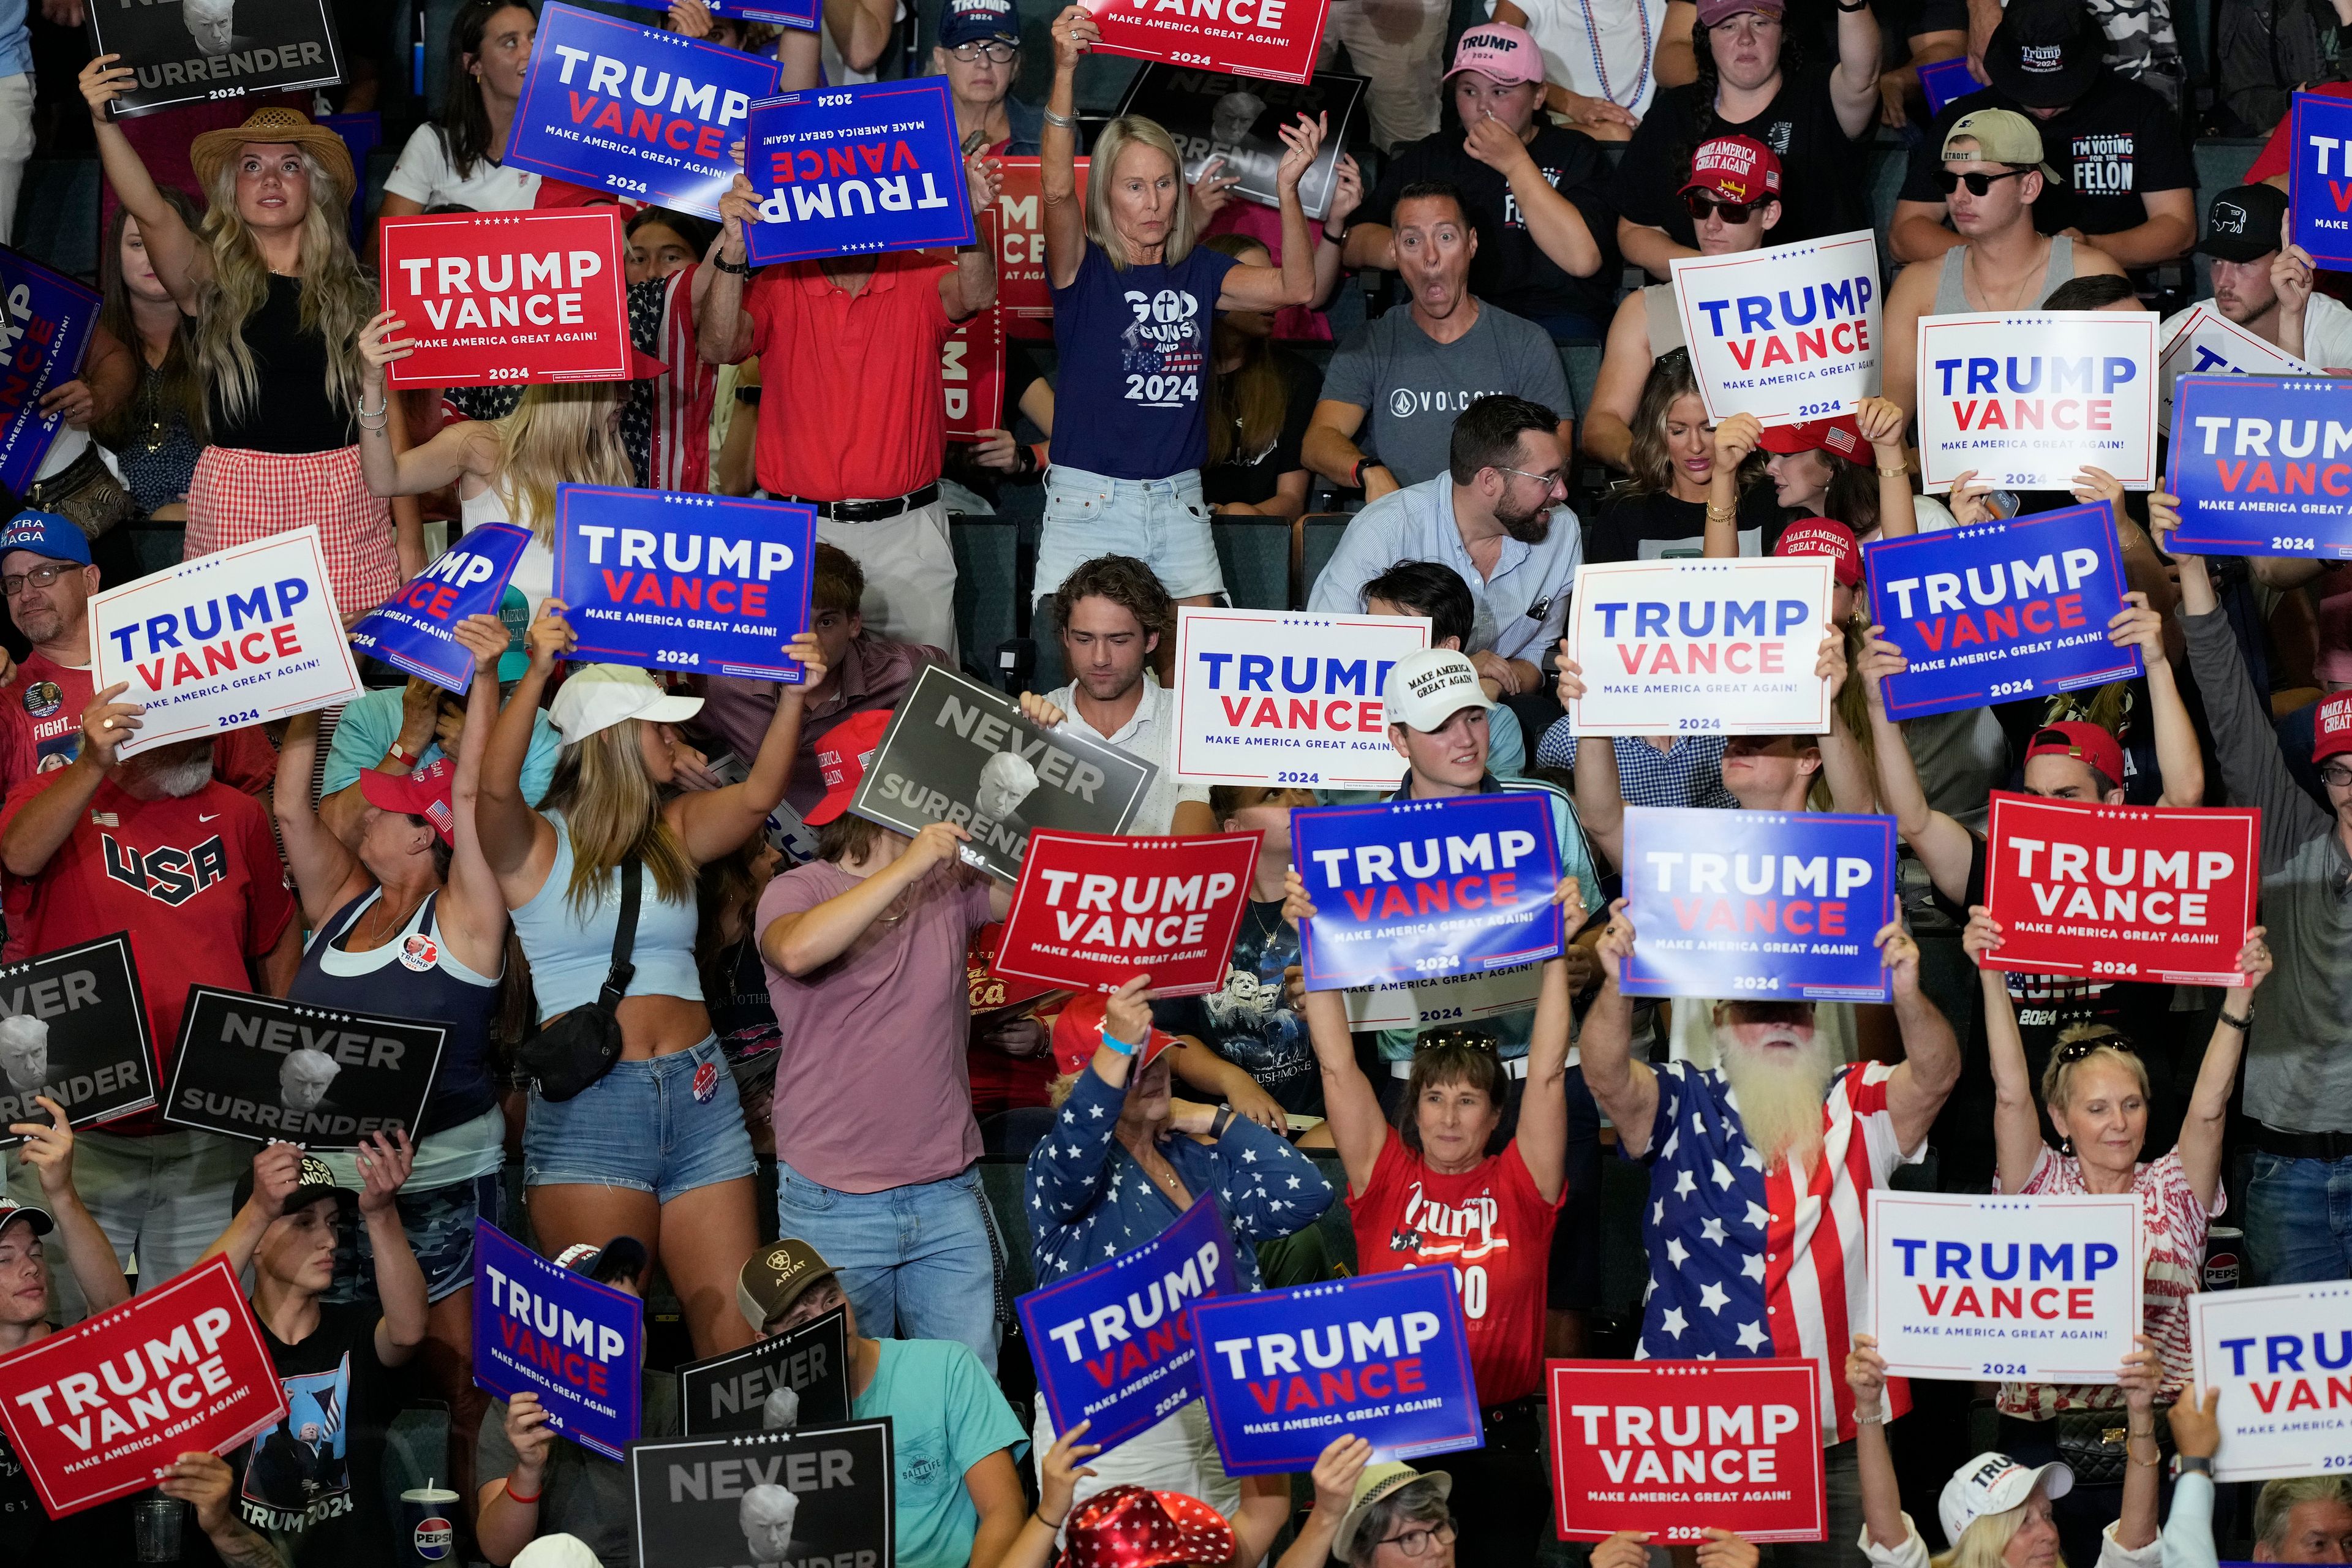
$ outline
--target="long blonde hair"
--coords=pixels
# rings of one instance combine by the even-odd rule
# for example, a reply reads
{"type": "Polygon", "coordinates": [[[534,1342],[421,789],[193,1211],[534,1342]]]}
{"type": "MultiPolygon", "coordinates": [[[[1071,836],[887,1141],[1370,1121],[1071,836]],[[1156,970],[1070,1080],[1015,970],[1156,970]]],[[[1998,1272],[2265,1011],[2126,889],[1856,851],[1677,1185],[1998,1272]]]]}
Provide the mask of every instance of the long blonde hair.
{"type": "Polygon", "coordinates": [[[631,384],[616,381],[530,384],[513,412],[494,423],[499,447],[499,472],[495,486],[511,521],[530,524],[541,543],[554,548],[556,486],[568,482],[625,487],[635,484],[633,468],[610,416],[631,384]]]}
{"type": "Polygon", "coordinates": [[[1971,1522],[1948,1551],[1931,1559],[1932,1568],[2004,1568],[2004,1554],[2012,1539],[2025,1522],[2027,1502],[2000,1512],[1982,1515],[1971,1522]]]}
{"type": "Polygon", "coordinates": [[[1112,119],[1098,136],[1092,150],[1084,204],[1085,224],[1088,238],[1101,249],[1113,268],[1124,271],[1130,264],[1126,246],[1113,224],[1110,192],[1118,158],[1129,145],[1146,146],[1165,155],[1175,176],[1176,197],[1160,260],[1171,268],[1181,262],[1193,244],[1198,223],[1184,171],[1184,160],[1172,137],[1160,123],[1141,116],[1129,115],[1112,119]]]}
{"type": "Polygon", "coordinates": [[[667,902],[690,902],[695,897],[698,873],[683,844],[667,822],[658,786],[644,761],[640,719],[627,719],[562,746],[541,809],[562,812],[575,860],[566,894],[569,906],[583,918],[603,898],[615,869],[632,857],[641,860],[658,897],[667,902]]]}
{"type": "MultiPolygon", "coordinates": [[[[209,192],[210,207],[197,233],[211,253],[212,275],[202,288],[194,338],[197,363],[205,383],[217,389],[223,411],[234,421],[255,412],[259,391],[258,369],[243,336],[246,324],[268,301],[270,271],[250,227],[236,208],[236,180],[241,153],[224,163],[209,192]]],[[[297,148],[310,181],[310,203],[301,226],[299,326],[320,335],[326,348],[327,372],[323,391],[332,406],[353,411],[359,406],[362,369],[358,333],[376,311],[376,292],[351,248],[345,219],[350,196],[310,150],[297,148]]]]}

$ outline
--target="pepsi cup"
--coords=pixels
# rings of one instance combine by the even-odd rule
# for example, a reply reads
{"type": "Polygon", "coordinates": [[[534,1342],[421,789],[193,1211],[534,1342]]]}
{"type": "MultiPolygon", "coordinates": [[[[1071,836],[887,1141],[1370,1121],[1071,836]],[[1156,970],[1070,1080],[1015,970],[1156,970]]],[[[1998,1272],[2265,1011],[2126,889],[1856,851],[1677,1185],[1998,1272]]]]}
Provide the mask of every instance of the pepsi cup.
{"type": "Polygon", "coordinates": [[[2202,1289],[2211,1291],[2238,1289],[2241,1283],[2243,1236],[2241,1228],[2216,1226],[2209,1228],[2209,1237],[2202,1276],[2202,1289]]]}
{"type": "Polygon", "coordinates": [[[404,1540],[407,1542],[408,1562],[436,1564],[454,1561],[456,1546],[454,1518],[459,1496],[455,1490],[429,1486],[405,1490],[401,1497],[404,1540]]]}

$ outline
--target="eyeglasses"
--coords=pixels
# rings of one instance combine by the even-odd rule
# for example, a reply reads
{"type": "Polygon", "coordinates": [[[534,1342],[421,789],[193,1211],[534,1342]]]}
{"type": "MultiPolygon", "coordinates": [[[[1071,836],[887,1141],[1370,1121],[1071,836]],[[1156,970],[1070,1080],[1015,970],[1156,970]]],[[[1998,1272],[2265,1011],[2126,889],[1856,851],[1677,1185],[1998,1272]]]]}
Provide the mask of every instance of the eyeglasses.
{"type": "Polygon", "coordinates": [[[961,44],[950,50],[950,56],[961,63],[975,63],[983,58],[994,64],[1009,64],[1018,53],[1017,46],[1001,41],[980,41],[961,44]]]}
{"type": "Polygon", "coordinates": [[[2332,787],[2352,787],[2352,768],[2340,765],[2330,765],[2320,770],[2319,775],[2323,783],[2332,787]]]}
{"type": "Polygon", "coordinates": [[[1547,473],[1536,473],[1496,465],[1496,471],[1533,479],[1544,485],[1548,489],[1559,489],[1564,492],[1569,483],[1565,468],[1547,473]]]}
{"type": "Polygon", "coordinates": [[[2137,1056],[2137,1047],[2126,1036],[2112,1033],[2094,1037],[2068,1041],[2057,1047],[2053,1054],[2056,1060],[2063,1064],[2071,1065],[2084,1059],[2103,1047],[2137,1056]]]}
{"type": "Polygon", "coordinates": [[[1993,184],[2002,180],[2020,177],[2032,171],[2023,167],[1997,174],[1988,174],[1981,171],[1960,173],[1948,170],[1937,170],[1935,176],[1937,184],[1945,195],[1949,195],[1960,185],[1965,184],[1972,196],[1986,195],[1993,184]]]}
{"type": "Polygon", "coordinates": [[[43,565],[25,574],[0,576],[0,593],[9,599],[16,596],[28,585],[38,588],[47,588],[55,583],[60,575],[75,568],[57,565],[43,565]]]}
{"type": "Polygon", "coordinates": [[[1745,224],[1765,203],[1723,202],[1699,191],[1685,192],[1684,200],[1687,211],[1694,220],[1702,222],[1718,213],[1725,223],[1734,225],[1745,224]]]}
{"type": "Polygon", "coordinates": [[[1444,1048],[1460,1048],[1475,1050],[1499,1056],[1500,1040],[1487,1032],[1459,1027],[1440,1027],[1423,1031],[1415,1039],[1414,1047],[1415,1054],[1444,1048]]]}
{"type": "Polygon", "coordinates": [[[1433,1543],[1452,1544],[1457,1537],[1457,1526],[1449,1517],[1433,1525],[1410,1529],[1398,1535],[1383,1538],[1374,1544],[1395,1544],[1405,1557],[1419,1558],[1427,1554],[1433,1543]]]}

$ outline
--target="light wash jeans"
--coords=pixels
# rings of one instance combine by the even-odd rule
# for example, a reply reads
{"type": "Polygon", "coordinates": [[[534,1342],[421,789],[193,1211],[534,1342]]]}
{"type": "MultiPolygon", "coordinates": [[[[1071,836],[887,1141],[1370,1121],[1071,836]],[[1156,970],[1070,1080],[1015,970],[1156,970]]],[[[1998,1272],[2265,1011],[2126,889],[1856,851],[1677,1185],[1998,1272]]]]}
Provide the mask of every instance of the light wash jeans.
{"type": "Polygon", "coordinates": [[[780,1159],[778,1208],[781,1237],[806,1241],[834,1268],[856,1313],[857,1331],[870,1337],[950,1340],[966,1343],[993,1376],[997,1364],[994,1262],[984,1195],[975,1169],[934,1182],[864,1194],[839,1191],[812,1181],[780,1159]]]}

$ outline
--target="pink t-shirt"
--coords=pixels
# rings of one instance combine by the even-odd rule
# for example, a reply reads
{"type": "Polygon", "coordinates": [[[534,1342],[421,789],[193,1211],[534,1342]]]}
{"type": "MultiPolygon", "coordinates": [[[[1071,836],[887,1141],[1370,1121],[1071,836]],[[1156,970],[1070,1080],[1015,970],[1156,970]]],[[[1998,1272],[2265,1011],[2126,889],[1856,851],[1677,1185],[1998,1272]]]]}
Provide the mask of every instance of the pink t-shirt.
{"type": "MultiPolygon", "coordinates": [[[[2143,1331],[2154,1341],[2164,1369],[2159,1399],[2174,1399],[2193,1373],[2187,1298],[2200,1289],[2209,1222],[2226,1205],[2226,1194],[2217,1186],[2213,1211],[2206,1211],[2189,1183],[2178,1150],[2136,1168],[2132,1189],[2141,1219],[2144,1262],[2143,1331]]],[[[2001,1413],[2038,1420],[2051,1419],[2060,1411],[2121,1407],[2124,1391],[2117,1385],[2054,1385],[2004,1383],[1996,1402],[2001,1413]]],[[[2086,1193],[2079,1162],[2043,1147],[2021,1194],[2038,1195],[2079,1195],[2086,1193]]]]}
{"type": "MultiPolygon", "coordinates": [[[[773,1106],[774,1143],[779,1158],[808,1180],[845,1192],[869,1193],[945,1179],[972,1165],[982,1152],[965,1062],[971,1016],[965,959],[971,936],[992,917],[988,879],[956,865],[929,873],[834,961],[803,979],[766,967],[770,994],[781,1032],[773,1106]]],[[[761,931],[781,916],[806,911],[854,888],[859,880],[829,862],[816,861],[777,875],[761,899],[755,920],[761,931]]]]}

